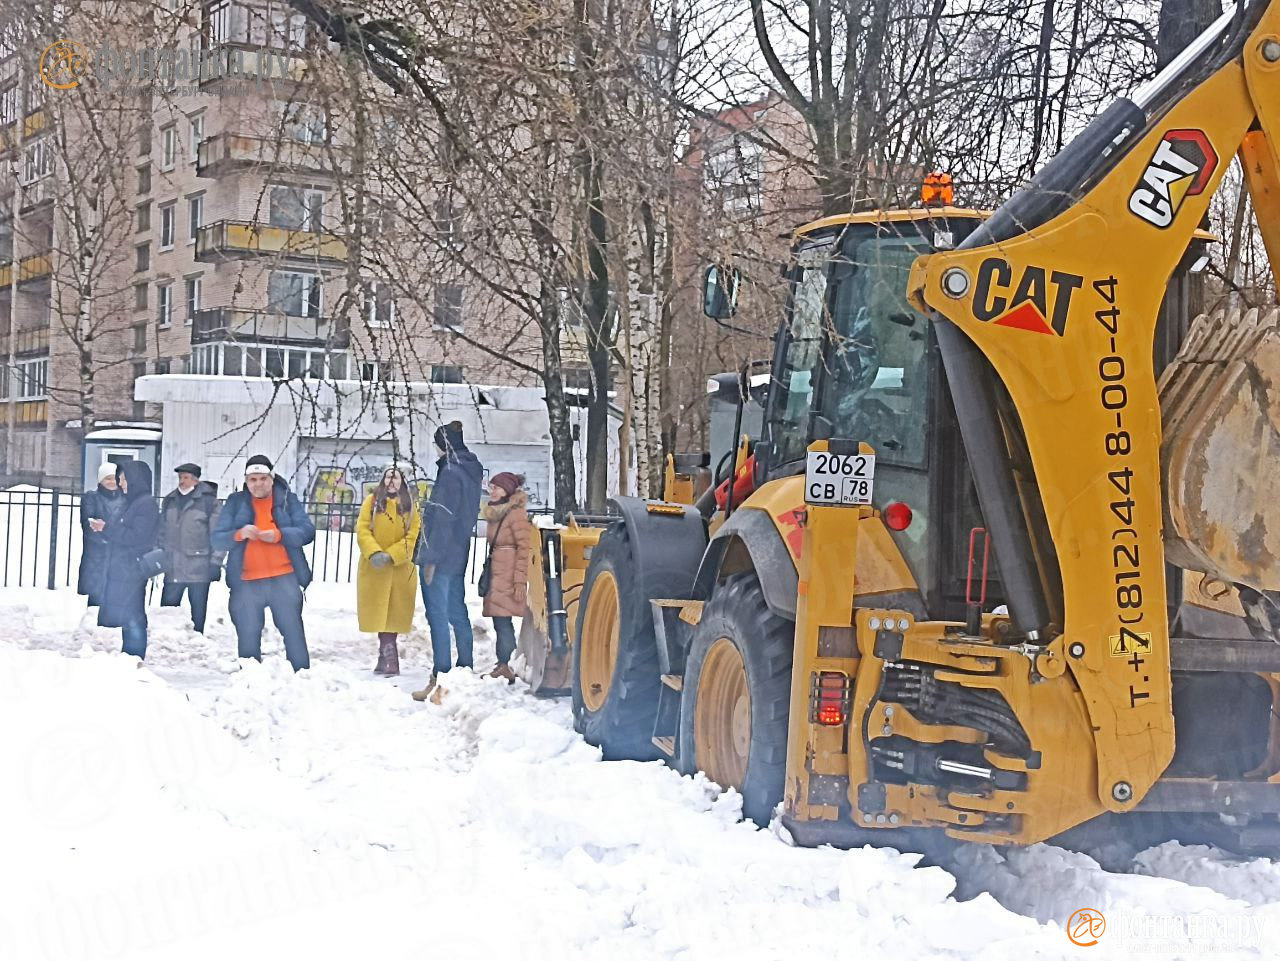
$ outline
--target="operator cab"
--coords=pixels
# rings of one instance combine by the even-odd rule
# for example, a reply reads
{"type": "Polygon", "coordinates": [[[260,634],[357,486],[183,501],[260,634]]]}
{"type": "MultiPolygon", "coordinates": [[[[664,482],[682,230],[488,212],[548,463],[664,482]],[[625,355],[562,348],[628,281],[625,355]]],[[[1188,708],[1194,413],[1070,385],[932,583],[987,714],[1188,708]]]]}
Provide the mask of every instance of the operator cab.
{"type": "MultiPolygon", "coordinates": [[[[918,256],[960,244],[987,216],[981,211],[944,207],[849,215],[820,221],[799,229],[794,243],[786,321],[777,336],[766,418],[756,453],[758,482],[803,472],[807,448],[814,438],[841,438],[869,443],[877,453],[873,505],[880,510],[920,589],[919,599],[895,601],[922,617],[963,620],[972,531],[983,526],[930,318],[911,307],[906,298],[910,268],[918,256]]],[[[980,591],[984,540],[974,537],[974,597],[980,591]]],[[[992,560],[987,583],[986,610],[1002,602],[992,560]]]]}

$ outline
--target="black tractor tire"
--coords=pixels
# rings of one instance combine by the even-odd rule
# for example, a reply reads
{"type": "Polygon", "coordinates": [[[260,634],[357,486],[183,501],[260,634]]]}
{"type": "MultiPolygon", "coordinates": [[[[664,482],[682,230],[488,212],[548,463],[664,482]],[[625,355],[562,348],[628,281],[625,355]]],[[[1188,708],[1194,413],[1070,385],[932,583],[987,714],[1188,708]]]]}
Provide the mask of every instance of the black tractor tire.
{"type": "Polygon", "coordinates": [[[750,572],[733,576],[716,587],[693,633],[684,673],[678,748],[681,768],[687,773],[700,769],[724,788],[735,788],[742,795],[744,816],[766,827],[783,795],[787,750],[795,623],[769,611],[757,574],[750,572]],[[737,670],[733,653],[725,648],[724,641],[736,651],[745,679],[746,706],[749,713],[749,738],[743,730],[739,741],[746,746],[745,775],[724,778],[698,749],[715,751],[734,738],[729,725],[720,725],[714,701],[718,682],[712,677],[737,670]],[[700,720],[699,698],[708,699],[700,720]],[[711,673],[704,670],[710,657],[714,662],[711,673]],[[706,728],[699,738],[699,724],[706,728]]]}
{"type": "Polygon", "coordinates": [[[630,544],[625,528],[619,525],[606,532],[594,548],[580,600],[573,653],[572,708],[575,729],[590,744],[600,747],[606,760],[652,760],[660,755],[652,740],[657,712],[660,683],[657,647],[648,599],[642,595],[630,544]],[[584,651],[590,664],[594,653],[587,646],[603,644],[603,638],[587,636],[593,593],[599,584],[601,592],[617,590],[617,649],[606,691],[584,692],[583,685],[592,681],[583,673],[584,651]]]}

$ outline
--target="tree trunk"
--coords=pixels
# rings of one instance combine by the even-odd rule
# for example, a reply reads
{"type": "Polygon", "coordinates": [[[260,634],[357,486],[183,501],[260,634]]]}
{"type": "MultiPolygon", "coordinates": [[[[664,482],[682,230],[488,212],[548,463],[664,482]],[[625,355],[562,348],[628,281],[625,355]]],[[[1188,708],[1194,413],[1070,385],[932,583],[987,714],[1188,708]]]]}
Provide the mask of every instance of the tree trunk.
{"type": "Polygon", "coordinates": [[[1222,13],[1221,0],[1163,0],[1159,15],[1157,45],[1157,69],[1163,68],[1170,62],[1199,34],[1222,13]]]}

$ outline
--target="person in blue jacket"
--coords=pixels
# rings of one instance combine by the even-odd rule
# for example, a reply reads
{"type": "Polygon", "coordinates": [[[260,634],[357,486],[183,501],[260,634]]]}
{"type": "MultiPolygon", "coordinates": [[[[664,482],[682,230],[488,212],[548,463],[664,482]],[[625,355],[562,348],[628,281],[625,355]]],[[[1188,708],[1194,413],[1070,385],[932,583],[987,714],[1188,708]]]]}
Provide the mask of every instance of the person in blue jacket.
{"type": "Polygon", "coordinates": [[[275,625],[283,636],[287,658],[296,672],[309,667],[309,656],[302,616],[303,593],[313,577],[303,548],[315,539],[315,527],[303,506],[282,478],[275,476],[271,461],[261,454],[247,460],[244,489],[229,495],[211,537],[212,550],[227,553],[226,574],[230,591],[229,612],[237,632],[239,657],[261,660],[261,637],[268,607],[275,625]]]}
{"type": "Polygon", "coordinates": [[[144,659],[148,640],[148,624],[145,607],[145,595],[148,576],[141,567],[140,559],[157,548],[160,520],[159,511],[153,496],[153,480],[150,467],[141,461],[129,460],[116,470],[116,484],[124,499],[124,510],[106,524],[103,533],[108,546],[105,581],[98,618],[98,626],[122,628],[123,652],[144,659]]]}
{"type": "Polygon", "coordinates": [[[458,667],[473,668],[473,634],[465,597],[465,574],[471,551],[472,537],[478,521],[482,492],[483,467],[475,454],[466,447],[461,422],[454,421],[435,430],[434,442],[439,454],[436,476],[430,497],[423,511],[421,546],[416,559],[420,567],[420,577],[433,653],[432,675],[426,687],[412,694],[417,701],[425,700],[436,687],[439,675],[451,669],[452,642],[456,641],[458,667]]]}

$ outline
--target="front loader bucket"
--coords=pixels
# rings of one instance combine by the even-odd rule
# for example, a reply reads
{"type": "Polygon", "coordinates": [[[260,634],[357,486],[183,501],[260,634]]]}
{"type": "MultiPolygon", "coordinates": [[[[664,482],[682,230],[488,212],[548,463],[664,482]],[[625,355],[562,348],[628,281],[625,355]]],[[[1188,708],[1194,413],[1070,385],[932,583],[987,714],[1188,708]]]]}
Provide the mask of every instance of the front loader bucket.
{"type": "Polygon", "coordinates": [[[1267,591],[1280,591],[1280,368],[1280,310],[1204,314],[1196,319],[1178,355],[1160,378],[1160,398],[1163,426],[1162,459],[1166,493],[1165,539],[1167,560],[1182,568],[1206,573],[1227,582],[1267,591]]]}
{"type": "Polygon", "coordinates": [[[534,617],[526,611],[517,640],[518,675],[529,684],[531,693],[540,696],[560,696],[569,694],[571,665],[567,649],[556,650],[552,646],[549,636],[538,628],[534,617]]]}

